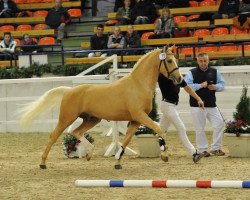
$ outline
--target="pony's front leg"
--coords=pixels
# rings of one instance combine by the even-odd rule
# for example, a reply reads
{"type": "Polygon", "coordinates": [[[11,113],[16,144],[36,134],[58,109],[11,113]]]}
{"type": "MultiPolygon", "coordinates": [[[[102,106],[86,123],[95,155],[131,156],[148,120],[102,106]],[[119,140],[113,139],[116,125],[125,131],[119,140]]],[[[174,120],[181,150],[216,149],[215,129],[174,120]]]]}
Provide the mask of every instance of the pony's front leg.
{"type": "Polygon", "coordinates": [[[159,125],[152,120],[146,113],[141,113],[137,115],[137,119],[140,123],[153,130],[158,134],[159,138],[158,137],[159,141],[160,148],[162,152],[161,155],[161,159],[166,162],[168,161],[167,150],[165,141],[163,137],[164,133],[159,125]]]}
{"type": "Polygon", "coordinates": [[[134,134],[140,125],[138,122],[133,121],[131,122],[130,122],[124,139],[122,145],[119,149],[115,156],[116,160],[115,169],[122,169],[122,167],[120,163],[122,157],[125,151],[125,149],[130,142],[134,134]]]}

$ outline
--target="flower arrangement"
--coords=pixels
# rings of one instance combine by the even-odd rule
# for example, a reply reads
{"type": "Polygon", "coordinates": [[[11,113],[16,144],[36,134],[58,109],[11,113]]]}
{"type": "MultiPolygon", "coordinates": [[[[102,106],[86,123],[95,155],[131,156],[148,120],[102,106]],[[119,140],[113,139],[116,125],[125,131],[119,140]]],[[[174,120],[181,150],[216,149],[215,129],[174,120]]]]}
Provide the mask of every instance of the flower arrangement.
{"type": "MultiPolygon", "coordinates": [[[[63,142],[62,143],[64,147],[63,149],[64,151],[64,155],[68,157],[72,157],[71,154],[74,155],[76,154],[74,154],[77,150],[77,146],[82,142],[79,140],[74,136],[70,134],[68,134],[63,138],[63,142]]],[[[94,139],[88,134],[86,134],[85,137],[90,143],[93,143],[94,141],[94,139]]],[[[72,156],[75,158],[77,158],[80,156],[72,156]]]]}
{"type": "Polygon", "coordinates": [[[247,96],[247,90],[248,90],[247,86],[243,86],[242,93],[240,100],[236,107],[236,112],[233,114],[234,120],[228,121],[226,123],[226,129],[223,131],[226,133],[232,133],[239,137],[241,135],[239,134],[244,134],[249,133],[250,135],[250,97],[247,96]]]}

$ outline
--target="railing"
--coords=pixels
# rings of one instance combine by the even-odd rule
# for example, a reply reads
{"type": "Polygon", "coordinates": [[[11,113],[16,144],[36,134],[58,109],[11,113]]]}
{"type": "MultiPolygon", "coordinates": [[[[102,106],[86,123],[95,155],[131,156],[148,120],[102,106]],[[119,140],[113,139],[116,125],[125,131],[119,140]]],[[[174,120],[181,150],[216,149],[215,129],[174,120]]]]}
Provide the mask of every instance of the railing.
{"type": "MultiPolygon", "coordinates": [[[[160,48],[165,45],[160,45],[160,44],[154,47],[133,48],[119,49],[92,50],[84,50],[70,51],[64,50],[64,46],[61,44],[57,44],[53,45],[34,45],[30,46],[31,47],[39,48],[43,49],[41,52],[33,53],[16,52],[14,55],[17,57],[20,55],[28,55],[31,64],[32,60],[32,56],[35,55],[47,54],[50,55],[61,55],[61,62],[60,64],[64,65],[65,63],[65,54],[70,54],[74,55],[78,53],[81,53],[86,54],[84,57],[87,59],[87,54],[93,52],[105,52],[109,54],[109,55],[118,54],[119,56],[119,61],[122,65],[125,62],[138,61],[136,60],[140,57],[137,55],[142,55],[148,51],[152,50],[156,48],[160,48]],[[127,58],[129,56],[133,57],[134,56],[136,58],[132,59],[127,58]],[[140,54],[132,53],[134,52],[140,52],[140,54]],[[55,49],[55,48],[60,48],[56,50],[55,49]],[[125,57],[126,59],[124,60],[125,57]]],[[[195,59],[197,53],[196,48],[216,46],[216,47],[225,46],[229,46],[234,45],[241,46],[241,50],[233,51],[227,55],[222,55],[220,51],[215,52],[214,56],[211,52],[208,52],[212,55],[211,58],[219,59],[221,54],[221,57],[221,58],[238,57],[250,57],[250,51],[246,51],[245,49],[245,45],[249,45],[249,43],[237,42],[230,44],[224,44],[221,42],[217,42],[219,43],[209,44],[196,44],[180,45],[176,45],[177,50],[176,55],[177,53],[177,58],[183,59],[187,58],[191,59],[195,59]],[[188,47],[193,48],[193,53],[194,54],[183,57],[181,53],[181,49],[186,48],[190,48],[188,47]]],[[[10,56],[10,60],[11,66],[14,66],[13,62],[14,62],[17,67],[16,60],[11,57],[10,56]]],[[[76,57],[72,56],[72,60],[76,57]]],[[[21,46],[17,46],[17,48],[20,48],[21,46]]],[[[29,46],[22,46],[24,47],[29,47],[29,46]]]]}

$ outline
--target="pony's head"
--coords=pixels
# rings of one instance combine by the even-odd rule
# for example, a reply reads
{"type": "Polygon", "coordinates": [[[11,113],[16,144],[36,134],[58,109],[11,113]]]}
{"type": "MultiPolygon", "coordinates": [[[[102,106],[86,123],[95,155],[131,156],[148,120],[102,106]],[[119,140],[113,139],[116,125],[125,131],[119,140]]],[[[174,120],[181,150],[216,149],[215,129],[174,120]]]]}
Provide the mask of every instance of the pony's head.
{"type": "Polygon", "coordinates": [[[177,61],[173,53],[173,51],[174,45],[170,47],[167,46],[163,47],[162,51],[159,55],[160,61],[161,59],[159,67],[160,69],[160,73],[161,73],[168,78],[174,81],[174,83],[180,84],[182,82],[183,78],[179,70],[179,68],[177,64],[177,61]]]}

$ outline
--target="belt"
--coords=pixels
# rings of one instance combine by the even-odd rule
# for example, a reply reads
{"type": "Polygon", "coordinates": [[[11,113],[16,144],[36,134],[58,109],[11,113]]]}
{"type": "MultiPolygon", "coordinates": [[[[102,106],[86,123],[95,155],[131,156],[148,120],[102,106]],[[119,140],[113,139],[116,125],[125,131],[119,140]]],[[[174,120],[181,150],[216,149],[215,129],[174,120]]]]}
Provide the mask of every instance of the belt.
{"type": "Polygon", "coordinates": [[[161,100],[172,104],[178,105],[177,104],[179,103],[176,101],[172,101],[164,98],[161,100]]]}

